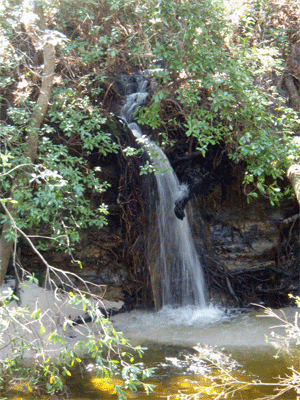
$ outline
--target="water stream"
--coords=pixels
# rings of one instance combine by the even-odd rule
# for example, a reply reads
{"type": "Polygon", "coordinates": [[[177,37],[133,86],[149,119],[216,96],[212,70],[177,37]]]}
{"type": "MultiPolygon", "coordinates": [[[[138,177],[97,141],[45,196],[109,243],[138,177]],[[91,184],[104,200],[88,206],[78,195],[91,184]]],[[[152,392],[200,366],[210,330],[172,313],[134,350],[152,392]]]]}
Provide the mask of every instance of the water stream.
{"type": "Polygon", "coordinates": [[[148,96],[147,89],[147,80],[145,76],[138,74],[134,74],[130,76],[131,85],[128,85],[128,77],[124,77],[125,81],[123,85],[127,94],[126,100],[120,112],[120,116],[127,124],[139,144],[146,150],[155,169],[154,177],[157,189],[154,216],[151,221],[149,230],[148,261],[155,304],[157,310],[166,305],[179,306],[184,306],[192,304],[202,308],[206,306],[204,281],[201,265],[193,239],[188,219],[180,220],[174,215],[174,204],[184,190],[164,153],[156,144],[143,134],[139,126],[133,121],[135,112],[139,107],[144,105],[148,96]]]}

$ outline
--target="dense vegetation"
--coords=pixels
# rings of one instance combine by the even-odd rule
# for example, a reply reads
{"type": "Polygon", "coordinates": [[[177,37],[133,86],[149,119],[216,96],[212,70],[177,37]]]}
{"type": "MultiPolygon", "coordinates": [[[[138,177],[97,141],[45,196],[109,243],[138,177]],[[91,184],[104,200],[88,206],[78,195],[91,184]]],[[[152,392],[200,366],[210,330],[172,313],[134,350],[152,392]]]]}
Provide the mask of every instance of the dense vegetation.
{"type": "Polygon", "coordinates": [[[287,168],[299,162],[299,99],[300,57],[297,3],[268,0],[255,0],[239,4],[214,1],[179,0],[141,1],[137,0],[39,1],[4,0],[1,4],[0,59],[0,138],[1,194],[0,285],[3,280],[12,254],[16,264],[16,244],[20,235],[29,241],[37,253],[50,247],[62,249],[71,254],[81,231],[95,227],[100,229],[106,222],[107,208],[104,203],[93,210],[90,206],[91,195],[110,189],[91,161],[91,154],[100,154],[102,159],[120,150],[120,138],[113,114],[115,102],[121,100],[114,83],[119,75],[151,69],[157,83],[151,87],[149,103],[137,116],[138,121],[168,154],[191,155],[198,153],[204,157],[209,148],[218,145],[231,161],[243,165],[245,191],[250,198],[260,193],[269,198],[272,204],[279,203],[282,197],[290,195],[290,189],[282,184],[287,168]]]}
{"type": "MultiPolygon", "coordinates": [[[[138,116],[139,123],[151,128],[153,137],[167,149],[173,146],[179,147],[185,137],[189,144],[189,152],[199,152],[204,156],[209,146],[218,144],[233,161],[246,164],[244,179],[245,191],[251,196],[257,196],[257,190],[269,197],[272,205],[284,195],[280,182],[291,164],[297,162],[298,152],[295,139],[299,122],[294,96],[290,94],[287,78],[293,77],[293,89],[297,92],[297,22],[295,6],[264,2],[244,4],[244,12],[233,22],[233,11],[216,2],[130,2],[120,0],[111,2],[60,2],[43,4],[43,28],[39,23],[30,4],[19,2],[4,2],[2,6],[1,133],[1,162],[2,168],[1,191],[2,201],[10,205],[19,228],[31,228],[36,234],[53,238],[55,244],[69,251],[78,238],[78,230],[94,225],[100,228],[105,222],[105,204],[96,210],[90,210],[87,193],[106,190],[106,183],[98,180],[97,173],[87,160],[92,151],[104,155],[118,151],[118,144],[110,125],[109,102],[116,95],[113,83],[118,74],[151,68],[158,83],[152,90],[150,103],[138,116]],[[37,104],[43,71],[53,62],[53,79],[49,83],[49,106],[37,104]],[[42,50],[47,45],[55,49],[55,61],[44,59],[42,50]],[[46,115],[39,122],[34,113],[46,115]]],[[[14,231],[2,230],[7,240],[14,240],[14,231]]],[[[2,224],[9,220],[5,211],[2,215],[2,224]]],[[[41,239],[40,248],[46,245],[41,239]]],[[[49,55],[49,47],[43,54],[49,55]]],[[[6,261],[2,260],[4,270],[6,261]]]]}

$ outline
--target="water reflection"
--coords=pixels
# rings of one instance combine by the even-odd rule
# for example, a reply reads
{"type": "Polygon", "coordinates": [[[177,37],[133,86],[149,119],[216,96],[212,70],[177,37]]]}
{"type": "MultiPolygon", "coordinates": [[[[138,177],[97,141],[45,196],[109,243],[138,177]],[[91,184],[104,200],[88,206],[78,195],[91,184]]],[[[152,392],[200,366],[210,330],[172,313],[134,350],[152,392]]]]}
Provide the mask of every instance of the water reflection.
{"type": "MultiPolygon", "coordinates": [[[[127,399],[152,400],[164,399],[168,400],[179,399],[176,395],[180,392],[187,395],[198,392],[197,388],[201,386],[209,388],[210,382],[207,377],[205,364],[199,365],[194,369],[192,365],[186,360],[186,356],[190,354],[192,350],[175,346],[158,345],[153,343],[148,343],[149,348],[144,361],[147,366],[157,367],[155,377],[151,379],[151,383],[156,385],[154,392],[148,396],[140,392],[134,393],[129,395],[127,399]]],[[[283,376],[293,361],[293,357],[286,357],[280,356],[279,360],[275,361],[271,353],[265,349],[257,349],[250,352],[237,350],[232,353],[232,357],[237,360],[236,367],[233,372],[234,376],[244,381],[250,381],[257,379],[268,382],[275,382],[274,377],[283,376]]],[[[118,383],[94,377],[93,372],[85,373],[82,376],[78,373],[77,377],[73,376],[69,383],[72,394],[71,400],[90,400],[94,399],[109,400],[117,399],[112,383],[118,383]]],[[[252,387],[241,392],[233,399],[256,400],[273,392],[272,388],[259,386],[260,387],[252,387]]],[[[202,400],[213,398],[208,389],[208,393],[204,393],[198,398],[202,400]]],[[[281,396],[280,399],[296,399],[296,396],[291,397],[291,392],[285,396],[281,396]]]]}

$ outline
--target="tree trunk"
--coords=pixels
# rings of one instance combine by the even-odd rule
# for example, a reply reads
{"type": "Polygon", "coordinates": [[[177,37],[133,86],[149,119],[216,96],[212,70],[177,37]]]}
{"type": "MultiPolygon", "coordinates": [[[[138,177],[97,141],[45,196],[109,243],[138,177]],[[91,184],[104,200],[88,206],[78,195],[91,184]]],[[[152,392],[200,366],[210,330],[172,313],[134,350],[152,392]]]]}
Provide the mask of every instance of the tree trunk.
{"type": "Polygon", "coordinates": [[[300,107],[300,97],[299,92],[295,84],[295,82],[299,80],[300,76],[300,45],[297,41],[292,48],[290,56],[288,62],[288,68],[283,78],[284,82],[289,94],[292,108],[299,113],[300,107]]]}
{"type": "Polygon", "coordinates": [[[288,169],[287,174],[287,175],[290,180],[297,198],[299,204],[300,206],[300,165],[293,165],[288,169]]]}
{"type": "Polygon", "coordinates": [[[300,107],[300,97],[297,89],[294,82],[293,77],[289,74],[285,74],[284,79],[284,84],[286,85],[290,98],[292,107],[297,111],[299,111],[300,107]]]}
{"type": "MultiPolygon", "coordinates": [[[[11,227],[10,220],[8,220],[8,221],[4,223],[2,227],[2,231],[0,239],[0,287],[2,284],[6,274],[9,261],[13,251],[14,242],[11,240],[12,241],[7,241],[5,237],[5,231],[9,230],[11,227]]],[[[12,214],[14,211],[12,207],[13,205],[12,203],[8,203],[7,207],[9,212],[12,214]]]]}
{"type": "MultiPolygon", "coordinates": [[[[34,34],[31,33],[35,42],[38,40],[43,49],[44,67],[40,92],[35,109],[32,114],[27,129],[28,136],[27,139],[27,149],[25,156],[30,158],[31,162],[34,163],[36,157],[38,146],[38,133],[48,106],[51,94],[55,67],[55,50],[54,45],[50,42],[44,42],[45,25],[43,11],[43,7],[40,1],[35,1],[34,5],[35,11],[38,17],[36,28],[37,28],[34,34]]],[[[7,241],[4,234],[12,227],[9,220],[3,224],[0,239],[0,287],[2,284],[8,268],[9,261],[13,251],[13,241],[7,241]]],[[[7,208],[10,213],[13,217],[17,215],[17,208],[13,207],[13,203],[8,203],[7,208]]],[[[18,184],[18,175],[13,183],[13,188],[17,186],[18,184]]],[[[10,197],[13,198],[13,189],[10,197]]]]}
{"type": "Polygon", "coordinates": [[[32,114],[27,130],[28,134],[27,141],[28,147],[25,156],[29,157],[33,163],[35,161],[38,145],[38,133],[46,112],[51,95],[54,74],[55,66],[55,48],[51,42],[44,42],[44,38],[43,35],[46,29],[44,20],[43,9],[40,1],[35,1],[35,12],[38,16],[38,23],[37,21],[38,31],[36,32],[35,38],[43,41],[42,45],[43,49],[44,68],[41,88],[36,107],[32,114]]]}

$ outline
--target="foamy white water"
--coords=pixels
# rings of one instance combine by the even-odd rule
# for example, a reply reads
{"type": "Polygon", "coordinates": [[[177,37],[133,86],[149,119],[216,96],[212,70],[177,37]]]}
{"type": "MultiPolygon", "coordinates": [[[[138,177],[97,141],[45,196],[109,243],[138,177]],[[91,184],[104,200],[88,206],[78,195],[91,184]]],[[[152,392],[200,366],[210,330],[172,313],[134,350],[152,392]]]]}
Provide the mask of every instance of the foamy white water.
{"type": "MultiPolygon", "coordinates": [[[[285,329],[278,327],[273,327],[279,325],[276,319],[264,316],[263,310],[259,309],[243,313],[239,312],[227,314],[224,309],[212,306],[206,308],[193,306],[188,306],[180,308],[174,308],[167,306],[157,312],[133,311],[129,313],[116,315],[112,319],[116,329],[122,331],[129,340],[135,344],[142,344],[153,343],[193,347],[199,344],[203,346],[215,346],[228,349],[235,348],[241,348],[245,349],[258,348],[269,346],[277,346],[276,340],[271,337],[271,330],[283,334],[285,329]],[[265,335],[269,335],[268,342],[265,335]]],[[[295,310],[294,308],[288,308],[284,310],[288,320],[293,321],[295,310]]],[[[277,310],[276,313],[281,315],[281,311],[277,310]]]]}

